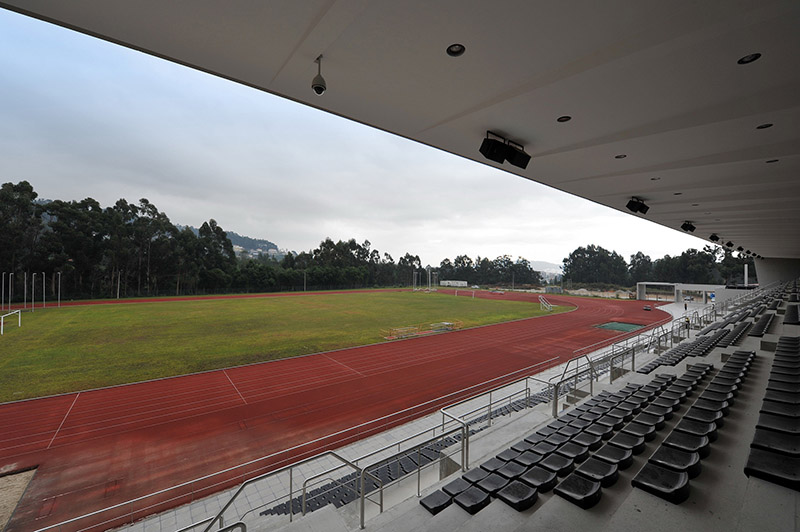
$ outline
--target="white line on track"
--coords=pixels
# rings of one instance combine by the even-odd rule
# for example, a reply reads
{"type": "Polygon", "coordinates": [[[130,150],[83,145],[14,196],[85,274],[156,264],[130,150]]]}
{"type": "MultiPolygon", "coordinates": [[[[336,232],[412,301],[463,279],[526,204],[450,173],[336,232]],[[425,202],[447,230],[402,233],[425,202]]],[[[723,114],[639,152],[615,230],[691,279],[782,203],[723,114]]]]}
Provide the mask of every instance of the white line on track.
{"type": "Polygon", "coordinates": [[[366,377],[366,375],[351,367],[339,361],[334,359],[327,355],[324,355],[324,357],[331,361],[336,363],[346,368],[347,369],[352,371],[363,377],[366,377]]]}
{"type": "Polygon", "coordinates": [[[239,395],[245,405],[247,402],[231,379],[227,373],[227,371],[223,369],[223,372],[229,381],[230,383],[239,395]]]}
{"type": "Polygon", "coordinates": [[[80,395],[80,391],[76,396],[67,412],[61,422],[61,423],[50,441],[47,447],[49,449],[63,426],[67,418],[74,406],[77,400],[80,395]]]}

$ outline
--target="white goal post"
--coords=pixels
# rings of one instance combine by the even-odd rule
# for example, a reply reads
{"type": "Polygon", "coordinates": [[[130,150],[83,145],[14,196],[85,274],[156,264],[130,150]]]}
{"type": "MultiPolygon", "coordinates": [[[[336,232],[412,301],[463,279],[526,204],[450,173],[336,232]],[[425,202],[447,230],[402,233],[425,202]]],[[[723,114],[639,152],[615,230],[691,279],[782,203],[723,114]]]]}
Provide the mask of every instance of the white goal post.
{"type": "Polygon", "coordinates": [[[4,326],[5,318],[12,316],[16,314],[18,318],[18,327],[21,327],[21,310],[16,310],[10,313],[0,316],[0,335],[4,335],[4,326]]]}

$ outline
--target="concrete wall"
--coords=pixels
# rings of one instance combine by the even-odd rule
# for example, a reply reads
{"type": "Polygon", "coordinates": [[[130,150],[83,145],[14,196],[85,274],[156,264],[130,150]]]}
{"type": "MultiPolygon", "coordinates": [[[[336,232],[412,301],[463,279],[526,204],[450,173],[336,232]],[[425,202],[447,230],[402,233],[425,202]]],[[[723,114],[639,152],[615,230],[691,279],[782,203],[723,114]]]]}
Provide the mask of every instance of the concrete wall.
{"type": "Polygon", "coordinates": [[[765,286],[776,281],[788,281],[796,279],[800,276],[800,259],[768,258],[754,260],[756,269],[759,285],[765,286]]]}
{"type": "Polygon", "coordinates": [[[747,290],[739,289],[728,289],[723,287],[715,291],[715,303],[721,303],[748,292],[747,290]]]}

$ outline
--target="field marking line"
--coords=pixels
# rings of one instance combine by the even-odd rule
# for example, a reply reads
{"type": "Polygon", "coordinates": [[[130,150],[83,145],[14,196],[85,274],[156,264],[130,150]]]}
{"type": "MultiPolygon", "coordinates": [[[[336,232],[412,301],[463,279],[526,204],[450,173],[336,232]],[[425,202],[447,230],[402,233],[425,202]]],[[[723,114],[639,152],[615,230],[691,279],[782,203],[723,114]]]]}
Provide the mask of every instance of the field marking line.
{"type": "Polygon", "coordinates": [[[47,447],[48,450],[57,436],[59,431],[63,426],[67,418],[74,406],[81,392],[78,392],[73,401],[70,407],[61,422],[58,428],[54,434],[47,447]]]}
{"type": "Polygon", "coordinates": [[[339,361],[332,358],[326,354],[324,354],[324,357],[331,361],[336,363],[354,372],[363,377],[367,377],[368,376],[351,367],[339,361]]]}
{"type": "Polygon", "coordinates": [[[223,374],[226,376],[230,383],[233,387],[244,403],[244,404],[248,404],[244,397],[230,378],[225,369],[223,369],[223,374]]]}

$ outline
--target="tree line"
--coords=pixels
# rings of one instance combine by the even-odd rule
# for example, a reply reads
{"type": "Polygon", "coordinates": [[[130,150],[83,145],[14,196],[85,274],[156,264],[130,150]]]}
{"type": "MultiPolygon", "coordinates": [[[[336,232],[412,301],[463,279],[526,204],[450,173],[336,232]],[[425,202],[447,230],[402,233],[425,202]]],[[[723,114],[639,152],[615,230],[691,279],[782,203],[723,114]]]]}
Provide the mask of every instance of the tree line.
{"type": "MultiPolygon", "coordinates": [[[[280,262],[266,255],[237,257],[227,233],[211,218],[195,232],[189,227],[178,228],[151,202],[143,198],[136,204],[120,198],[113,206],[103,207],[92,198],[76,201],[41,201],[28,181],[0,185],[0,271],[14,272],[14,298],[22,301],[24,276],[45,275],[48,298],[55,295],[60,281],[63,298],[104,298],[239,292],[357,288],[383,286],[410,286],[415,280],[422,285],[427,284],[427,274],[418,255],[407,253],[395,260],[390,254],[373,249],[370,242],[324,240],[314,250],[287,254],[280,262]]],[[[539,282],[540,278],[525,259],[512,260],[506,255],[492,261],[479,258],[474,262],[465,256],[458,256],[453,264],[443,260],[439,280],[456,276],[477,284],[513,282],[520,284],[539,282]]]]}
{"type": "MultiPolygon", "coordinates": [[[[91,197],[78,201],[41,201],[28,181],[0,185],[0,271],[14,273],[13,290],[16,299],[22,300],[24,276],[44,275],[49,298],[56,294],[58,279],[64,298],[103,298],[216,293],[410,286],[416,278],[419,285],[427,284],[427,272],[418,256],[407,252],[396,261],[390,254],[373,249],[370,242],[324,240],[313,250],[287,254],[280,262],[266,255],[237,257],[227,233],[211,218],[195,232],[190,227],[177,228],[162,211],[144,197],[135,204],[120,198],[113,206],[103,207],[91,197]]],[[[742,283],[742,265],[753,259],[734,256],[729,250],[712,246],[654,260],[639,251],[627,263],[621,255],[593,245],[576,249],[564,260],[563,278],[574,283],[602,283],[628,287],[643,280],[696,283],[742,283]]],[[[471,285],[536,286],[543,284],[542,276],[526,258],[503,255],[494,259],[458,255],[452,260],[446,258],[433,270],[440,280],[464,280],[471,285]]]]}
{"type": "Polygon", "coordinates": [[[631,286],[643,281],[706,284],[740,285],[744,283],[744,265],[749,264],[750,282],[755,282],[756,275],[753,258],[742,254],[735,255],[730,249],[719,246],[706,245],[702,250],[690,249],[674,257],[669,255],[653,260],[646,254],[639,252],[631,256],[629,263],[620,255],[596,245],[576,248],[563,262],[563,278],[574,283],[596,284],[600,283],[621,286],[631,286]]]}
{"type": "Polygon", "coordinates": [[[438,269],[438,275],[441,280],[461,280],[466,281],[471,285],[537,286],[543,283],[541,273],[533,269],[527,259],[519,256],[515,261],[508,255],[503,255],[492,260],[478,256],[474,261],[466,255],[458,255],[451,261],[448,257],[441,262],[438,269]]]}

